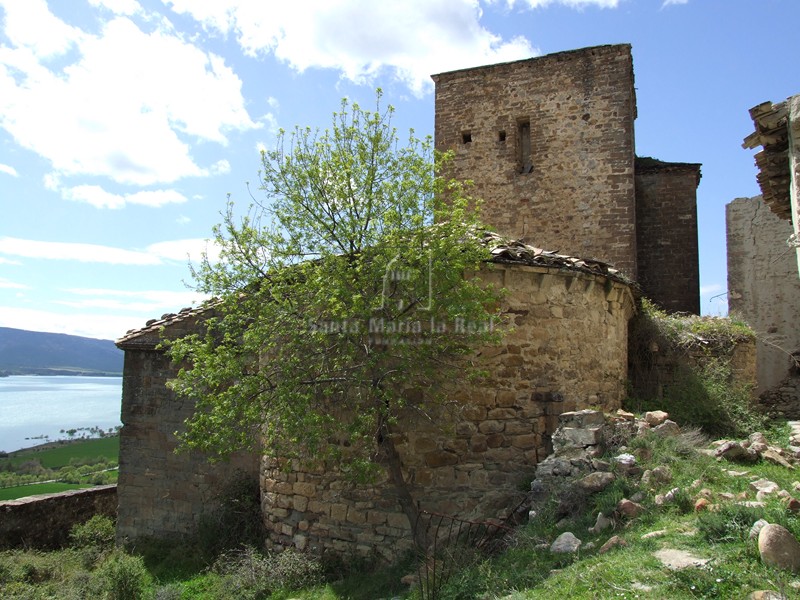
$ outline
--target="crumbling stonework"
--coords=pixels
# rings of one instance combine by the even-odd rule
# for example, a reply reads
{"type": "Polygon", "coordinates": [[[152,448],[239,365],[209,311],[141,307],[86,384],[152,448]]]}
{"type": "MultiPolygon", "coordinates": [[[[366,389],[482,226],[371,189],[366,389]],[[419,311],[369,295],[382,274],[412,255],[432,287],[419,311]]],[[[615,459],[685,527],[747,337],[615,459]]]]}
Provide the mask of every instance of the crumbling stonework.
{"type": "Polygon", "coordinates": [[[63,547],[69,544],[69,534],[73,526],[84,523],[94,516],[99,515],[115,518],[117,506],[116,485],[106,485],[86,489],[31,496],[14,500],[0,502],[0,549],[23,548],[52,549],[63,547]]]}
{"type": "MultiPolygon", "coordinates": [[[[537,267],[496,265],[481,276],[508,289],[504,308],[514,325],[500,346],[483,349],[479,355],[491,375],[480,387],[458,386],[450,398],[453,404],[433,421],[410,415],[398,425],[396,443],[414,499],[426,510],[468,518],[504,517],[521,499],[520,484],[529,481],[535,465],[550,452],[559,413],[589,407],[607,411],[618,409],[625,392],[627,341],[627,322],[633,312],[633,298],[627,285],[596,276],[537,267]],[[587,344],[575,344],[575,331],[580,331],[587,344]]],[[[288,471],[277,459],[266,457],[261,471],[262,507],[271,541],[275,546],[342,552],[364,552],[375,550],[392,559],[411,546],[410,524],[398,505],[393,488],[384,481],[369,486],[349,484],[332,463],[308,468],[296,461],[288,471]]]]}
{"type": "MultiPolygon", "coordinates": [[[[522,237],[539,247],[611,262],[630,278],[647,280],[656,302],[666,307],[689,307],[696,284],[696,245],[685,235],[680,288],[655,285],[659,275],[645,278],[638,261],[655,270],[666,268],[657,256],[662,246],[637,250],[637,226],[645,236],[674,232],[658,221],[691,214],[699,172],[695,166],[642,174],[643,219],[637,220],[633,123],[636,113],[630,45],[594,47],[527,60],[436,75],[436,147],[455,150],[454,177],[475,180],[475,195],[484,199],[484,222],[508,236],[522,237]]],[[[564,256],[547,265],[514,259],[520,248],[507,248],[482,275],[508,290],[504,310],[513,327],[499,347],[483,349],[479,356],[491,377],[476,388],[464,382],[452,393],[450,411],[431,423],[411,415],[397,428],[395,441],[413,492],[423,509],[467,516],[493,517],[512,507],[519,485],[550,450],[559,413],[588,408],[608,411],[618,408],[626,390],[628,321],[635,309],[630,283],[612,270],[564,256]]],[[[197,453],[174,455],[175,436],[194,408],[165,388],[176,369],[158,348],[161,335],[178,336],[197,330],[198,311],[164,317],[117,341],[126,352],[119,490],[119,537],[184,535],[192,531],[233,467],[211,467],[197,453]]],[[[272,545],[344,552],[376,550],[395,557],[410,543],[408,520],[385,485],[353,486],[331,465],[306,466],[266,456],[257,475],[254,455],[235,459],[244,472],[260,479],[264,519],[272,545]]],[[[542,251],[528,247],[521,254],[542,256],[542,251]]]]}
{"type": "MultiPolygon", "coordinates": [[[[800,350],[800,329],[796,326],[800,319],[800,280],[797,276],[794,253],[784,242],[791,233],[791,223],[776,216],[759,197],[737,199],[726,206],[728,258],[728,301],[730,311],[740,316],[757,332],[757,394],[763,394],[778,387],[786,389],[778,395],[772,394],[764,397],[773,398],[781,397],[782,412],[788,409],[788,396],[794,386],[784,381],[789,376],[793,363],[791,353],[800,350]]],[[[794,396],[795,410],[800,411],[800,396],[794,396]]]]}

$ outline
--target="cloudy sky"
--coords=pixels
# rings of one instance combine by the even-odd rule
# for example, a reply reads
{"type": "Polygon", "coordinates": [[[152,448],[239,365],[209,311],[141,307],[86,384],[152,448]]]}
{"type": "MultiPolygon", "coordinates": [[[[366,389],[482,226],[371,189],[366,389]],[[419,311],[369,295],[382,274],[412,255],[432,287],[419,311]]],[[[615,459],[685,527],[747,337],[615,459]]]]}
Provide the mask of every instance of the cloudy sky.
{"type": "Polygon", "coordinates": [[[378,85],[397,110],[396,126],[425,135],[433,132],[432,73],[602,44],[627,42],[633,45],[639,116],[636,123],[637,153],[666,160],[704,163],[698,197],[703,312],[725,313],[725,270],[724,205],[734,198],[758,194],[752,152],[741,149],[741,140],[752,130],[747,109],[765,100],[779,101],[800,91],[795,33],[800,11],[797,0],[205,0],[0,0],[0,326],[114,339],[151,318],[189,306],[194,300],[187,261],[199,257],[229,195],[244,207],[258,184],[259,148],[273,146],[277,129],[298,125],[325,126],[343,96],[370,106],[378,85]]]}

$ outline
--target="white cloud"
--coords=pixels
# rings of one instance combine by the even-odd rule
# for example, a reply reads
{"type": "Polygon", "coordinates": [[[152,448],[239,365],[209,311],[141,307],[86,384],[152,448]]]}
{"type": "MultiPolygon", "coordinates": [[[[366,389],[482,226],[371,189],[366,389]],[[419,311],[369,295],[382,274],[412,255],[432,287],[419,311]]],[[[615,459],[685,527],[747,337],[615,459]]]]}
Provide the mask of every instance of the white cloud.
{"type": "Polygon", "coordinates": [[[10,281],[4,278],[0,278],[0,289],[30,289],[29,286],[22,284],[10,281]]]}
{"type": "Polygon", "coordinates": [[[662,8],[671,5],[683,5],[688,3],[688,0],[664,0],[663,5],[662,3],[662,8]]]}
{"type": "Polygon", "coordinates": [[[139,265],[156,265],[162,263],[158,256],[145,252],[128,250],[95,244],[62,242],[37,241],[10,237],[0,237],[0,253],[13,256],[36,259],[61,260],[72,260],[82,262],[112,264],[139,265]]]}
{"type": "MultiPolygon", "coordinates": [[[[560,4],[575,9],[582,9],[587,7],[610,8],[617,8],[622,0],[511,0],[507,0],[507,4],[511,7],[515,5],[517,1],[521,3],[526,4],[531,8],[544,8],[553,4],[560,4]]],[[[676,0],[679,2],[687,0],[676,0]]]]}
{"type": "Polygon", "coordinates": [[[180,292],[164,290],[136,290],[84,289],[67,289],[63,292],[77,296],[79,298],[60,300],[59,304],[81,309],[85,308],[133,312],[158,316],[167,312],[175,312],[185,307],[196,305],[207,298],[196,292],[188,290],[180,292]]]}
{"type": "Polygon", "coordinates": [[[146,249],[148,253],[161,258],[174,261],[185,261],[199,262],[205,252],[211,262],[218,262],[220,250],[216,244],[211,240],[196,238],[161,242],[150,245],[146,249]]]}
{"type": "Polygon", "coordinates": [[[724,288],[719,284],[715,283],[706,285],[700,287],[700,293],[702,297],[708,295],[722,292],[724,288]]]}
{"type": "Polygon", "coordinates": [[[111,193],[96,185],[81,185],[62,189],[62,197],[69,200],[87,203],[97,208],[120,209],[129,204],[137,204],[156,208],[173,203],[183,203],[187,201],[186,197],[174,190],[157,190],[143,191],[123,195],[111,193]]]}
{"type": "Polygon", "coordinates": [[[18,265],[22,264],[19,261],[8,259],[4,257],[0,256],[0,264],[14,265],[18,265]]]}
{"type": "Polygon", "coordinates": [[[82,262],[127,265],[156,265],[172,262],[200,261],[203,253],[207,252],[209,259],[215,263],[219,258],[219,249],[213,241],[197,238],[159,242],[149,245],[143,250],[130,250],[95,244],[29,240],[10,237],[0,237],[0,254],[35,259],[60,260],[72,260],[82,262]]]}
{"type": "Polygon", "coordinates": [[[95,7],[102,7],[116,14],[127,15],[132,15],[142,11],[142,9],[138,2],[134,0],[89,0],[89,4],[95,7]]]}
{"type": "MultiPolygon", "coordinates": [[[[12,44],[0,48],[0,124],[18,143],[50,161],[57,176],[100,175],[124,184],[149,185],[176,181],[183,177],[212,175],[215,169],[198,166],[191,155],[190,141],[205,140],[225,145],[230,130],[246,130],[261,127],[248,115],[241,92],[241,81],[221,57],[204,51],[174,33],[169,24],[151,25],[146,33],[131,18],[117,17],[103,24],[99,35],[88,34],[57,19],[41,0],[20,1],[0,0],[6,11],[4,32],[12,44]],[[66,65],[45,59],[54,56],[73,59],[66,65]],[[75,54],[65,54],[74,47],[75,54]]],[[[123,13],[132,7],[132,3],[103,3],[123,13]]]]}
{"type": "Polygon", "coordinates": [[[247,55],[272,54],[300,72],[310,68],[328,68],[340,71],[343,77],[358,83],[369,83],[384,70],[388,70],[419,96],[433,87],[429,74],[470,66],[526,58],[538,53],[527,40],[518,36],[507,41],[480,25],[482,10],[479,0],[407,0],[403,2],[381,2],[373,0],[352,0],[347,2],[324,0],[296,3],[243,2],[238,0],[221,0],[201,3],[191,0],[165,0],[175,12],[192,16],[208,30],[234,36],[247,55]]]}
{"type": "Polygon", "coordinates": [[[5,173],[14,177],[19,177],[18,173],[14,167],[4,164],[0,163],[0,172],[5,173]]]}
{"type": "Polygon", "coordinates": [[[91,311],[86,312],[52,311],[24,308],[13,306],[0,306],[0,326],[16,328],[34,331],[40,331],[69,334],[100,339],[116,339],[122,336],[128,330],[143,327],[148,318],[152,318],[152,314],[130,315],[106,315],[91,311]]]}
{"type": "Polygon", "coordinates": [[[0,5],[4,11],[5,33],[14,46],[28,50],[35,56],[44,58],[62,54],[75,44],[79,43],[84,36],[82,31],[63,22],[50,12],[45,0],[1,0],[0,5]]]}

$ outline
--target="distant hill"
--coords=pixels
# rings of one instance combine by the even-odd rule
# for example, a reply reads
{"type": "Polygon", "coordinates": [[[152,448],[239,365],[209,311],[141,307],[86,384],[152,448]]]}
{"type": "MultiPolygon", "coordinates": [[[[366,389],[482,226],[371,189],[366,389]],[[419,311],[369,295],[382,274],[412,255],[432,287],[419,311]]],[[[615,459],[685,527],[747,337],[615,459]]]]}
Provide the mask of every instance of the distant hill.
{"type": "Polygon", "coordinates": [[[112,341],[63,334],[36,332],[10,328],[0,327],[0,376],[13,375],[121,375],[123,368],[123,352],[116,347],[112,341]]]}

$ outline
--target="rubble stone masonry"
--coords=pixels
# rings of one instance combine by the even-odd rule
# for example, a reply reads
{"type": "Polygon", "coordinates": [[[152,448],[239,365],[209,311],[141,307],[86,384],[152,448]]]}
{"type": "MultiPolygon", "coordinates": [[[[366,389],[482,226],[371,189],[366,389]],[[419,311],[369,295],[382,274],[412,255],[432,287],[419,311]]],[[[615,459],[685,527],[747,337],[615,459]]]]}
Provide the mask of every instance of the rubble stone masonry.
{"type": "MultiPolygon", "coordinates": [[[[125,350],[122,403],[118,493],[119,505],[117,524],[117,537],[119,541],[147,536],[178,538],[194,533],[201,516],[211,512],[216,506],[215,501],[227,482],[243,474],[253,479],[257,478],[257,457],[250,455],[236,455],[228,462],[211,464],[204,455],[194,452],[175,453],[179,442],[173,433],[183,429],[185,420],[193,414],[193,404],[178,397],[166,387],[167,381],[175,376],[177,368],[158,346],[161,334],[157,326],[150,331],[127,341],[119,341],[118,346],[125,350]]],[[[197,326],[195,318],[179,320],[169,327],[168,336],[178,337],[194,331],[197,326]]]]}
{"type": "Polygon", "coordinates": [[[473,195],[484,200],[483,220],[500,234],[524,239],[535,246],[609,262],[636,279],[637,267],[634,179],[634,121],[636,113],[631,46],[624,44],[574,50],[516,62],[474,68],[435,75],[435,140],[437,149],[454,151],[453,177],[474,181],[473,195]]]}
{"type": "MultiPolygon", "coordinates": [[[[491,376],[481,385],[459,384],[449,399],[454,404],[433,421],[409,415],[398,425],[395,440],[414,497],[422,509],[467,518],[492,518],[505,516],[523,496],[521,485],[529,481],[537,463],[552,450],[551,439],[560,413],[578,409],[617,410],[625,393],[628,320],[634,311],[633,298],[627,285],[600,276],[540,267],[498,266],[481,276],[506,288],[505,309],[513,327],[497,347],[485,348],[479,355],[491,376]]],[[[271,457],[264,457],[261,474],[262,508],[271,543],[277,547],[293,546],[318,552],[380,552],[387,559],[395,558],[411,544],[410,523],[398,505],[394,490],[385,480],[373,485],[349,484],[333,464],[306,467],[295,461],[290,468],[271,457]]]]}
{"type": "Polygon", "coordinates": [[[696,202],[696,191],[700,178],[700,164],[666,163],[657,160],[636,158],[636,203],[638,282],[642,287],[644,295],[668,312],[700,313],[698,230],[696,202]]]}

